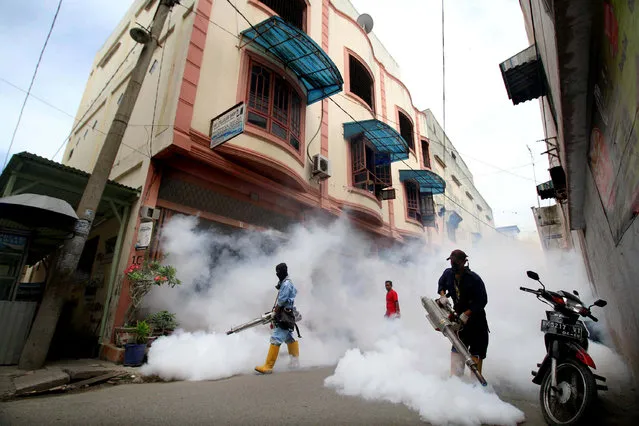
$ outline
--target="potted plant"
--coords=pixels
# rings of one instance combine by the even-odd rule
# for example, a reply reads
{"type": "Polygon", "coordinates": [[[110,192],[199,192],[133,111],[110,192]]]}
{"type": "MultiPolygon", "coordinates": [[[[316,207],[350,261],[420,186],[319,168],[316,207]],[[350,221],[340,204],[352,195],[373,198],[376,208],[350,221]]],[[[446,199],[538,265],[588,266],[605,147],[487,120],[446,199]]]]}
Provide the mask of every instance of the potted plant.
{"type": "Polygon", "coordinates": [[[143,265],[132,264],[126,269],[125,274],[129,281],[129,291],[131,299],[131,303],[128,309],[126,317],[128,323],[132,323],[140,306],[146,294],[150,291],[153,286],[158,286],[167,285],[173,288],[182,283],[176,276],[177,271],[172,265],[163,265],[158,261],[145,261],[143,265]]]}
{"type": "Polygon", "coordinates": [[[142,365],[144,358],[147,344],[151,331],[149,324],[145,321],[138,321],[134,332],[135,343],[128,343],[125,345],[124,364],[126,366],[138,366],[142,365]]]}
{"type": "Polygon", "coordinates": [[[164,311],[157,312],[148,316],[146,320],[151,326],[153,330],[153,335],[169,335],[179,324],[176,320],[176,314],[164,310],[164,311]]]}

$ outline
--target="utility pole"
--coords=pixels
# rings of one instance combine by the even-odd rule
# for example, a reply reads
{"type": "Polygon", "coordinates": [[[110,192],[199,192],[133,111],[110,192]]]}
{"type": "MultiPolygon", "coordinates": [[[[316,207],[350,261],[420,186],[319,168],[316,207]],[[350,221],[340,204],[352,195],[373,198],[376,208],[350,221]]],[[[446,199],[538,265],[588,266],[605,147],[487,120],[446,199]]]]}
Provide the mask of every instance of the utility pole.
{"type": "Polygon", "coordinates": [[[62,309],[73,281],[73,277],[92,225],[99,203],[118,152],[147,71],[170,9],[178,0],[161,0],[153,20],[150,36],[145,30],[139,29],[137,34],[144,37],[134,39],[144,45],[126,88],[123,99],[118,108],[76,212],[79,218],[74,230],[74,236],[64,244],[54,268],[50,273],[41,305],[39,309],[19,361],[19,368],[30,370],[41,368],[44,364],[57,324],[62,309]]]}

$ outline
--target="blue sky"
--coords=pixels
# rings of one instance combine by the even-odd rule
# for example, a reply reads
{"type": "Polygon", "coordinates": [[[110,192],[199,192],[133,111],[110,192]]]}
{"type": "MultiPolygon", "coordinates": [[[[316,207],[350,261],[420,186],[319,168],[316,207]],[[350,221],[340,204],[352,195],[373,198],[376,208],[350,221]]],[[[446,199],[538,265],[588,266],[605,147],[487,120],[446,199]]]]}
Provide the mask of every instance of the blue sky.
{"type": "MultiPolygon", "coordinates": [[[[530,146],[535,156],[537,179],[541,182],[549,179],[543,145],[535,141],[543,138],[538,102],[534,101],[514,106],[508,98],[498,64],[528,46],[522,15],[517,0],[447,0],[446,5],[446,131],[476,178],[474,183],[492,208],[497,226],[517,224],[529,237],[534,234],[535,228],[530,207],[537,204],[531,161],[526,145],[530,146]]],[[[95,55],[131,4],[129,0],[64,0],[31,94],[57,107],[53,108],[32,97],[28,101],[11,153],[28,151],[51,159],[71,130],[73,118],[59,110],[75,116],[95,55]]],[[[402,79],[410,90],[417,109],[430,108],[442,123],[441,0],[351,0],[358,10],[372,15],[375,23],[374,31],[402,68],[402,79]],[[403,31],[397,30],[399,22],[403,31]]],[[[57,0],[24,0],[5,4],[0,19],[0,113],[3,118],[0,127],[0,162],[4,159],[25,93],[12,85],[26,91],[57,5],[57,0]]],[[[55,159],[60,161],[62,149],[55,159]]]]}

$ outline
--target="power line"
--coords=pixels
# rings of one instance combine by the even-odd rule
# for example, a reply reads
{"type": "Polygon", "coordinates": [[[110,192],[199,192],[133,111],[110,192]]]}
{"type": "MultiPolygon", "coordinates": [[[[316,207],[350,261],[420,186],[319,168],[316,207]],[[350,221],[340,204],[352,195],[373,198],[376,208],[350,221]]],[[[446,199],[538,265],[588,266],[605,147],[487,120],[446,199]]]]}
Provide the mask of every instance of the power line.
{"type": "MultiPolygon", "coordinates": [[[[470,216],[494,230],[499,233],[496,228],[492,225],[484,221],[480,218],[450,197],[444,193],[443,196],[458,206],[463,210],[470,214],[470,216]]],[[[367,130],[362,126],[358,120],[357,120],[347,111],[333,99],[330,98],[328,99],[332,102],[355,122],[365,131],[367,130]]],[[[413,167],[404,160],[400,160],[412,171],[417,171],[413,167]]]]}
{"type": "Polygon", "coordinates": [[[124,59],[119,65],[108,80],[104,86],[86,110],[80,119],[76,120],[77,124],[73,126],[67,137],[63,140],[61,144],[58,148],[55,153],[51,158],[53,160],[57,155],[64,145],[70,138],[74,132],[78,128],[77,126],[81,123],[92,108],[100,98],[102,94],[106,89],[117,74],[128,58],[134,50],[136,46],[132,47],[124,58],[124,59]]]}
{"type": "Polygon", "coordinates": [[[171,21],[172,9],[168,15],[167,32],[167,36],[165,37],[164,44],[165,46],[159,46],[162,48],[162,52],[160,62],[158,73],[158,79],[156,87],[154,106],[151,124],[151,133],[149,143],[149,158],[153,156],[153,150],[152,146],[154,133],[154,127],[157,107],[157,103],[159,94],[164,56],[165,51],[165,47],[168,40],[168,31],[170,31],[170,25],[171,21]]]}
{"type": "Polygon", "coordinates": [[[219,28],[228,34],[239,40],[241,38],[236,34],[235,34],[229,30],[217,23],[211,20],[206,16],[202,14],[197,12],[197,10],[195,10],[194,6],[188,7],[185,6],[180,3],[176,3],[180,6],[187,10],[190,10],[197,15],[207,20],[212,24],[219,28]]]}
{"type": "MultiPolygon", "coordinates": [[[[444,197],[449,199],[480,222],[484,224],[498,232],[495,227],[486,222],[485,222],[473,213],[468,210],[461,205],[457,203],[451,198],[446,195],[447,194],[442,194],[444,197]]],[[[340,109],[345,113],[366,132],[366,128],[347,111],[332,98],[330,96],[328,99],[336,105],[340,109]]],[[[242,17],[251,27],[258,35],[259,33],[255,28],[251,22],[242,14],[236,6],[232,4],[230,0],[226,0],[242,17]]],[[[415,171],[405,160],[401,160],[405,165],[411,169],[411,171],[415,171]]],[[[442,5],[444,1],[442,0],[442,5]]]]}
{"type": "Polygon", "coordinates": [[[41,62],[47,45],[52,32],[56,22],[57,18],[62,2],[62,0],[60,0],[57,6],[57,8],[43,46],[40,53],[32,78],[20,111],[16,125],[3,163],[3,167],[5,166],[9,157],[11,149],[13,145],[21,120],[25,107],[29,97],[29,94],[32,88],[41,62]]]}

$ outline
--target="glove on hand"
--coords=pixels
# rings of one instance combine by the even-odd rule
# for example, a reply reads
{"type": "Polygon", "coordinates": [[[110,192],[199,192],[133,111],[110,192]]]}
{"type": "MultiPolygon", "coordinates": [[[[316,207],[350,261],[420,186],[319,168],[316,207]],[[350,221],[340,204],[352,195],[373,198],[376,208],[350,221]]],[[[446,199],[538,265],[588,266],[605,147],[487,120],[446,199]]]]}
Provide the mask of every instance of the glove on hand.
{"type": "Polygon", "coordinates": [[[438,302],[440,306],[445,307],[445,306],[450,304],[449,299],[449,298],[445,296],[441,296],[437,301],[438,302]]]}
{"type": "Polygon", "coordinates": [[[459,316],[459,320],[464,324],[466,324],[469,318],[469,316],[465,314],[467,313],[463,313],[459,316]]]}

